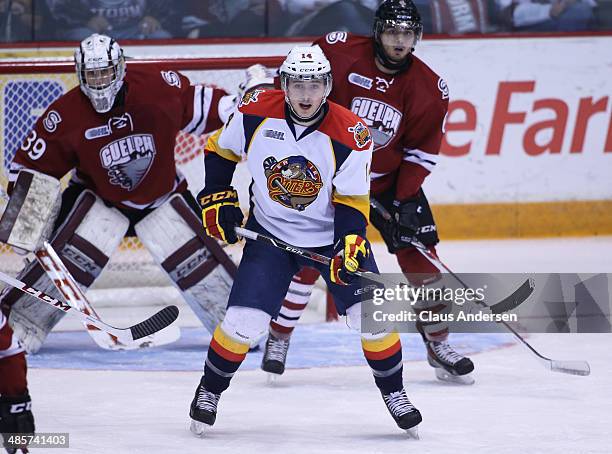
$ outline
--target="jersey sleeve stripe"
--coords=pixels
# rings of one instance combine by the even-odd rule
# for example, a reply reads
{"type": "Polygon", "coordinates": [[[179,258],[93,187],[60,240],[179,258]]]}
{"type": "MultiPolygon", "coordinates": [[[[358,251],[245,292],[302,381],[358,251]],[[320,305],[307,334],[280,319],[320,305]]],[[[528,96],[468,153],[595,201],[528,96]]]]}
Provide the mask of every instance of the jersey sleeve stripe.
{"type": "Polygon", "coordinates": [[[201,119],[202,107],[203,97],[202,99],[203,86],[194,86],[193,112],[193,116],[191,120],[183,130],[183,131],[187,133],[191,133],[195,128],[198,123],[201,119]]]}
{"type": "Polygon", "coordinates": [[[213,89],[209,87],[195,86],[194,91],[194,95],[193,116],[190,122],[183,130],[185,132],[190,134],[201,135],[204,131],[209,113],[213,94],[213,89]]]}
{"type": "Polygon", "coordinates": [[[241,157],[236,155],[232,150],[220,147],[218,143],[219,137],[223,129],[221,128],[209,136],[206,146],[206,151],[215,153],[225,159],[235,162],[241,162],[241,157]]]}
{"type": "Polygon", "coordinates": [[[332,203],[339,203],[353,208],[363,214],[363,215],[367,221],[369,218],[370,206],[369,201],[370,199],[369,194],[363,195],[344,195],[334,192],[332,199],[332,203]]]}
{"type": "Polygon", "coordinates": [[[438,161],[438,156],[416,149],[409,150],[405,148],[403,160],[405,161],[414,163],[420,165],[430,172],[432,172],[438,161]]]}
{"type": "Polygon", "coordinates": [[[245,141],[246,146],[245,149],[245,154],[247,154],[251,146],[253,138],[255,137],[256,133],[260,127],[264,124],[267,118],[262,117],[248,114],[243,114],[243,122],[245,141]]]}
{"type": "Polygon", "coordinates": [[[342,166],[352,151],[349,147],[333,139],[331,139],[332,150],[334,155],[335,163],[336,164],[335,171],[338,171],[342,166]]]}

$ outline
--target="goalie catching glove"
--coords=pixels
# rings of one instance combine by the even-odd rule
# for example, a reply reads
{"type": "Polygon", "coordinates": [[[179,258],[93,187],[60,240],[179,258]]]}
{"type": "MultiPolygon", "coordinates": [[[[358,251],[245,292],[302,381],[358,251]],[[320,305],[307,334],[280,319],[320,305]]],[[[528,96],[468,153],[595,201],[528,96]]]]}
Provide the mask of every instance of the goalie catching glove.
{"type": "Polygon", "coordinates": [[[367,239],[355,234],[348,234],[338,241],[334,248],[334,256],[330,264],[330,273],[331,281],[339,285],[347,285],[351,284],[354,277],[353,273],[359,270],[366,260],[370,252],[370,247],[367,239]]]}
{"type": "Polygon", "coordinates": [[[239,206],[237,191],[230,186],[225,189],[220,191],[210,193],[205,189],[197,196],[202,210],[202,218],[204,227],[207,235],[231,244],[237,243],[238,238],[234,230],[235,226],[242,226],[243,214],[239,206]]]}

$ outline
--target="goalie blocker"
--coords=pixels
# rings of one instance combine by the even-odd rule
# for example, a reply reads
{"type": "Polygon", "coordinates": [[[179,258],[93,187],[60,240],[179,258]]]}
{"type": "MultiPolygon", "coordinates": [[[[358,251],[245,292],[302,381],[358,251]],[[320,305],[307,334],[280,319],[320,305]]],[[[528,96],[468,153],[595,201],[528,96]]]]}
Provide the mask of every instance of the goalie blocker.
{"type": "MultiPolygon", "coordinates": [[[[204,326],[212,332],[223,316],[235,269],[233,262],[213,240],[205,237],[197,216],[178,193],[156,210],[122,211],[106,206],[98,196],[78,185],[70,185],[62,195],[62,205],[50,243],[84,292],[94,283],[132,225],[145,246],[179,289],[204,326]]],[[[30,354],[38,351],[47,335],[63,316],[64,312],[42,305],[34,298],[14,289],[6,289],[0,297],[2,309],[10,312],[10,322],[17,336],[30,354]]],[[[19,273],[18,279],[56,298],[63,298],[39,264],[33,260],[19,273]]],[[[38,206],[51,205],[49,193],[41,191],[27,179],[18,176],[10,203],[16,206],[28,204],[18,199],[47,198],[37,201],[38,206]]],[[[26,243],[14,232],[21,231],[10,226],[17,221],[30,217],[19,210],[11,210],[9,218],[6,213],[0,221],[3,230],[12,234],[11,240],[13,245],[26,243]]],[[[45,239],[43,234],[37,239],[27,238],[28,244],[41,244],[45,239]]],[[[190,193],[183,195],[196,205],[190,193]]]]}

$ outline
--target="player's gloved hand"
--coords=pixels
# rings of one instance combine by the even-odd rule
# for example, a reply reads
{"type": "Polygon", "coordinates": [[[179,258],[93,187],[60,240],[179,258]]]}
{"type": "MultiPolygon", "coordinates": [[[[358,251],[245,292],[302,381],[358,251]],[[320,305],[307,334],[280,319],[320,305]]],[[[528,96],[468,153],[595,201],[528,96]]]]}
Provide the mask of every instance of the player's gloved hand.
{"type": "Polygon", "coordinates": [[[345,236],[336,243],[334,250],[334,256],[330,264],[330,275],[331,281],[339,285],[349,285],[355,277],[352,273],[358,270],[365,261],[371,251],[367,239],[355,234],[350,234],[345,236]]]}
{"type": "MultiPolygon", "coordinates": [[[[31,399],[28,393],[18,396],[4,396],[0,397],[0,433],[34,434],[35,430],[34,418],[31,409],[31,399]]],[[[16,445],[7,448],[8,453],[16,453],[19,449],[23,452],[27,452],[27,445],[16,445]]],[[[5,440],[7,443],[9,440],[5,440]]]]}
{"type": "Polygon", "coordinates": [[[230,186],[223,190],[215,192],[207,192],[206,188],[197,196],[202,210],[203,225],[208,235],[228,243],[233,244],[237,242],[238,238],[234,230],[235,226],[242,226],[243,214],[239,206],[238,196],[236,190],[230,186]]]}
{"type": "Polygon", "coordinates": [[[419,204],[415,201],[409,200],[401,202],[396,200],[393,204],[392,216],[396,226],[396,239],[400,244],[405,243],[410,244],[412,239],[418,232],[420,225],[418,214],[419,204]]]}

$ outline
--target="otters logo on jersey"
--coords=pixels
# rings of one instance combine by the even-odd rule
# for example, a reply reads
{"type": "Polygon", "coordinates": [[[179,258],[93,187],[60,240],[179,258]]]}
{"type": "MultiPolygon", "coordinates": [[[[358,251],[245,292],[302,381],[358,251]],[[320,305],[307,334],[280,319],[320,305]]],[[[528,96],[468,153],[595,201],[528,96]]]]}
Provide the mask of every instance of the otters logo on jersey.
{"type": "Polygon", "coordinates": [[[359,148],[364,148],[371,140],[370,132],[366,126],[362,122],[358,122],[355,126],[348,128],[348,131],[353,133],[355,142],[359,148]]]}
{"type": "Polygon", "coordinates": [[[271,199],[286,207],[301,211],[305,210],[311,203],[315,201],[323,185],[319,171],[313,163],[302,156],[291,156],[278,161],[273,157],[266,158],[263,163],[264,173],[267,179],[267,188],[271,199]]]}

